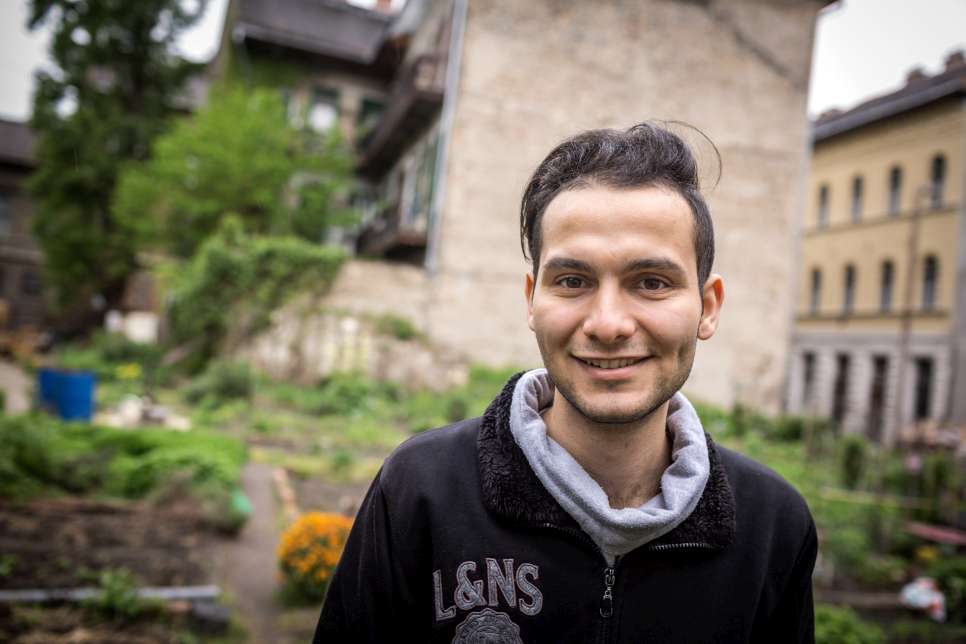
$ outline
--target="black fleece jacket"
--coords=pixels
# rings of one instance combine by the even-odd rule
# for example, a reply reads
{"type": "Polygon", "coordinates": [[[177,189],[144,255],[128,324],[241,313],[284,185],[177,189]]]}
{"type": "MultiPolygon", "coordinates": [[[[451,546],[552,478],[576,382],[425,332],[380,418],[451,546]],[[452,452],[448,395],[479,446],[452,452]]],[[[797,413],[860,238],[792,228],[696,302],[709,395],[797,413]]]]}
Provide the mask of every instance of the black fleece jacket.
{"type": "Polygon", "coordinates": [[[369,489],[327,593],[314,640],[316,644],[346,642],[544,643],[640,642],[673,643],[738,642],[787,643],[814,642],[811,576],[817,550],[815,527],[805,502],[786,482],[769,469],[708,440],[711,474],[695,511],[674,530],[618,559],[610,568],[597,547],[541,485],[509,431],[509,405],[517,375],[510,381],[482,417],[427,432],[406,441],[389,457],[369,489]]]}

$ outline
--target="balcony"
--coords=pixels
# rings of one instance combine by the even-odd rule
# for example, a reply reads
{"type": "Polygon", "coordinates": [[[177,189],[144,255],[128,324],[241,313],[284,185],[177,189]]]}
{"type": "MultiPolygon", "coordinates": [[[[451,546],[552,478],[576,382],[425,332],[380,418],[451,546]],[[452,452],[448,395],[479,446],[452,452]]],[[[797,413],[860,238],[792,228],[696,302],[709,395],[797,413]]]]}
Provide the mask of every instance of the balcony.
{"type": "Polygon", "coordinates": [[[385,113],[373,129],[362,138],[359,145],[360,157],[358,167],[360,174],[372,178],[378,178],[389,170],[407,146],[432,124],[442,106],[445,82],[446,58],[439,54],[426,54],[417,57],[406,67],[401,70],[391,88],[385,113]]]}
{"type": "Polygon", "coordinates": [[[420,263],[423,259],[427,242],[426,220],[422,218],[412,221],[404,221],[399,204],[394,204],[384,210],[364,227],[357,239],[357,250],[359,254],[420,263]]]}

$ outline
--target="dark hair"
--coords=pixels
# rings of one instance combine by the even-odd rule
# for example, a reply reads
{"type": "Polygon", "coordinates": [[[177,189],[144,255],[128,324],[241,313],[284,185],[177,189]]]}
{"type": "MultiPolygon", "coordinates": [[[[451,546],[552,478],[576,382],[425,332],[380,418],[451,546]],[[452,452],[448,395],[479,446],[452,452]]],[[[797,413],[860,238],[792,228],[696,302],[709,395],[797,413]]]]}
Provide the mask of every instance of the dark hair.
{"type": "MultiPolygon", "coordinates": [[[[710,273],[714,257],[714,234],[710,212],[700,189],[697,162],[689,146],[681,137],[664,127],[646,122],[634,126],[625,131],[602,129],[586,131],[561,143],[542,161],[533,174],[523,194],[520,217],[521,247],[525,256],[533,260],[535,278],[541,250],[541,221],[547,206],[559,192],[596,183],[613,188],[632,188],[650,186],[662,186],[676,191],[688,203],[693,215],[693,231],[699,286],[703,286],[710,273]]],[[[679,124],[693,130],[710,143],[716,157],[720,176],[721,159],[717,149],[708,137],[692,126],[679,124]]]]}

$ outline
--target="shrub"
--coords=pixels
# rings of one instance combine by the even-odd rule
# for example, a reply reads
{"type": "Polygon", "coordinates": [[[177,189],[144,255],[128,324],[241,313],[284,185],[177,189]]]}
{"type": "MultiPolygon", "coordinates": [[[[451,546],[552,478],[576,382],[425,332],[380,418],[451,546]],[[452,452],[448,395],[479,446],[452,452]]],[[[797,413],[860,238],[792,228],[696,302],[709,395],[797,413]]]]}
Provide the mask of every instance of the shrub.
{"type": "Polygon", "coordinates": [[[168,267],[167,278],[170,288],[169,320],[172,344],[191,346],[190,359],[184,365],[191,370],[199,370],[222,348],[223,341],[230,327],[242,337],[259,331],[268,324],[271,314],[294,294],[307,290],[323,293],[331,283],[344,259],[344,254],[340,249],[321,246],[291,236],[248,236],[238,218],[226,217],[217,232],[206,240],[187,264],[168,267]]]}
{"type": "Polygon", "coordinates": [[[301,516],[282,535],[277,551],[279,565],[288,586],[299,596],[307,600],[319,600],[323,598],[327,584],[340,557],[352,524],[350,519],[341,515],[316,512],[312,512],[301,516]]]}
{"type": "Polygon", "coordinates": [[[864,621],[850,608],[821,604],[815,606],[815,644],[885,644],[885,637],[880,628],[864,621]]]}
{"type": "Polygon", "coordinates": [[[159,604],[141,599],[138,595],[138,588],[137,581],[131,572],[123,568],[117,569],[107,569],[100,572],[97,578],[98,582],[98,594],[84,602],[86,608],[99,616],[109,619],[131,620],[147,612],[155,611],[159,604]]]}
{"type": "Polygon", "coordinates": [[[191,404],[198,404],[203,402],[210,407],[216,407],[230,400],[247,399],[251,397],[254,386],[253,376],[247,363],[240,362],[214,361],[204,373],[193,381],[184,391],[184,399],[191,404]]]}
{"type": "Polygon", "coordinates": [[[401,316],[389,313],[379,316],[375,321],[375,327],[378,332],[391,337],[404,341],[416,339],[422,335],[413,322],[401,316]]]}
{"type": "Polygon", "coordinates": [[[861,480],[865,470],[868,454],[868,443],[864,437],[854,434],[849,434],[842,439],[841,452],[841,476],[843,484],[850,489],[855,489],[861,480]]]}
{"type": "Polygon", "coordinates": [[[928,574],[935,578],[946,599],[947,618],[952,622],[966,624],[966,556],[955,556],[953,557],[940,557],[933,562],[929,569],[928,574]]]}

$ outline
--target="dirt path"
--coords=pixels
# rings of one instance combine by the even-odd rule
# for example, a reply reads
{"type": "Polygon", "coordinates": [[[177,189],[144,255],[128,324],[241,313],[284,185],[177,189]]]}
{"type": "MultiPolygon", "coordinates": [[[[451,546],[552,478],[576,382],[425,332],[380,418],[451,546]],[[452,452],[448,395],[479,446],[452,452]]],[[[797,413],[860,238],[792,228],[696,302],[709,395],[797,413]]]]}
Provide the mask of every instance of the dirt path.
{"type": "Polygon", "coordinates": [[[253,514],[237,538],[226,542],[216,555],[216,574],[223,589],[229,593],[229,601],[235,613],[248,631],[250,643],[278,642],[277,635],[281,629],[279,618],[282,614],[274,594],[277,587],[277,566],[275,554],[279,533],[277,504],[273,489],[271,465],[248,462],[242,473],[243,487],[253,506],[253,514]]]}

